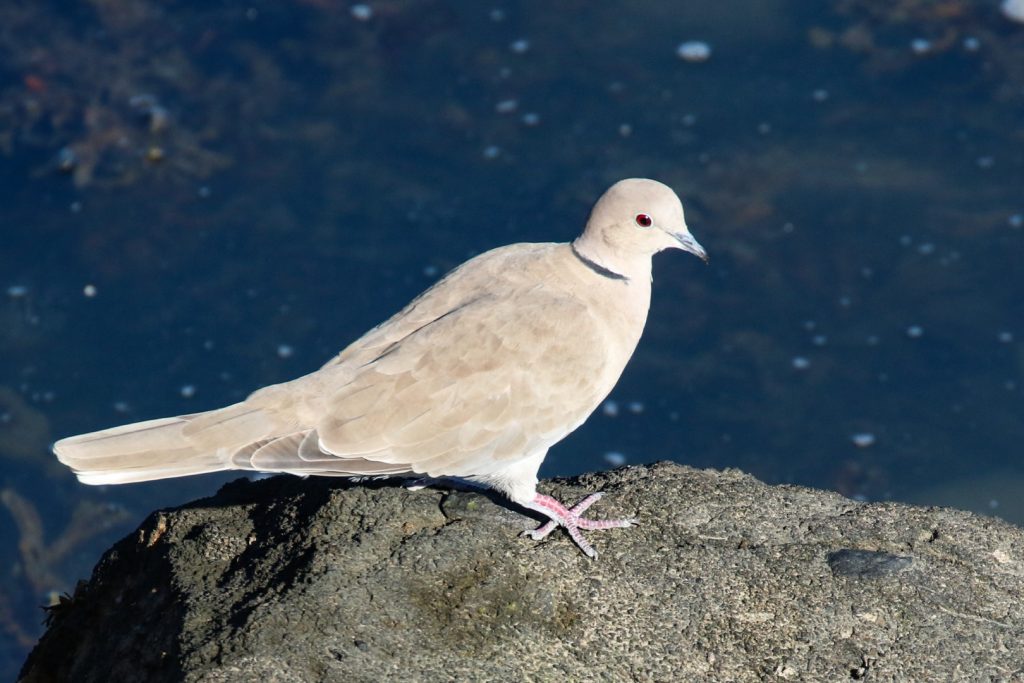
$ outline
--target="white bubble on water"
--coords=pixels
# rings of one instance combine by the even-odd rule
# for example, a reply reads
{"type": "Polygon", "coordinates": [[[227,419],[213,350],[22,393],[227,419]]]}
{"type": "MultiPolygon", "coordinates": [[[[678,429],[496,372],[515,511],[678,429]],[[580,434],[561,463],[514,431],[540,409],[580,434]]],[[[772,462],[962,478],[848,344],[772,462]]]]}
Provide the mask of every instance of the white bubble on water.
{"type": "Polygon", "coordinates": [[[906,335],[910,338],[920,338],[923,334],[923,328],[918,325],[910,325],[906,330],[906,335]]]}
{"type": "Polygon", "coordinates": [[[180,396],[187,399],[191,398],[195,396],[197,390],[195,386],[191,384],[187,384],[180,387],[179,392],[180,396]]]}
{"type": "Polygon", "coordinates": [[[626,456],[621,452],[613,451],[604,454],[603,459],[610,465],[616,467],[624,465],[627,460],[626,456]]]}
{"type": "Polygon", "coordinates": [[[710,45],[704,41],[694,40],[681,42],[676,49],[676,53],[679,58],[685,61],[693,63],[698,63],[707,61],[710,57],[712,52],[710,45]]]}
{"type": "Polygon", "coordinates": [[[294,354],[294,349],[291,345],[287,344],[279,344],[277,347],[276,352],[279,358],[286,359],[292,357],[294,354]]]}
{"type": "Polygon", "coordinates": [[[87,298],[92,298],[97,295],[98,291],[95,285],[91,284],[86,284],[83,288],[83,295],[87,298]]]}
{"type": "Polygon", "coordinates": [[[808,358],[801,356],[795,356],[791,361],[792,367],[797,370],[805,370],[809,368],[811,364],[810,360],[808,358]]]}
{"type": "Polygon", "coordinates": [[[850,439],[853,444],[859,448],[868,448],[876,443],[876,439],[875,435],[869,432],[862,432],[851,435],[850,439]]]}
{"type": "Polygon", "coordinates": [[[617,402],[613,400],[606,400],[602,405],[602,412],[605,416],[610,417],[617,417],[619,414],[619,406],[617,402]]]}
{"type": "Polygon", "coordinates": [[[1008,331],[1000,331],[997,336],[997,340],[1001,343],[1008,344],[1013,342],[1014,336],[1012,332],[1008,331]]]}
{"type": "Polygon", "coordinates": [[[931,41],[923,38],[916,38],[911,41],[910,45],[911,49],[915,54],[922,55],[928,53],[932,47],[931,41]]]}
{"type": "Polygon", "coordinates": [[[1013,21],[1024,23],[1024,0],[1004,0],[1001,6],[1001,10],[1004,16],[1013,21]]]}
{"type": "Polygon", "coordinates": [[[519,103],[517,99],[509,98],[498,102],[495,107],[495,112],[503,114],[512,113],[516,111],[518,108],[519,103]]]}
{"type": "Polygon", "coordinates": [[[540,115],[534,112],[528,112],[524,114],[521,119],[523,124],[531,127],[539,125],[540,121],[540,115]]]}
{"type": "Polygon", "coordinates": [[[512,42],[509,47],[512,52],[518,54],[526,53],[531,47],[530,41],[524,38],[520,38],[512,42]]]}
{"type": "Polygon", "coordinates": [[[640,401],[632,401],[626,406],[630,413],[635,414],[640,414],[644,412],[645,408],[644,404],[640,401]]]}
{"type": "Polygon", "coordinates": [[[373,17],[373,9],[367,4],[359,3],[351,6],[350,11],[351,16],[358,21],[367,21],[373,17]]]}

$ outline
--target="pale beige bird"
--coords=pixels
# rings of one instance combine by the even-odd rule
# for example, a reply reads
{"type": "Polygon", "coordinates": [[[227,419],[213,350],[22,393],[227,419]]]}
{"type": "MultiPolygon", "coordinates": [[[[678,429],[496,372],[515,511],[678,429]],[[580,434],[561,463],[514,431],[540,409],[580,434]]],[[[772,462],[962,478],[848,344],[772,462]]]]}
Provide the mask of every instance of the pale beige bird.
{"type": "Polygon", "coordinates": [[[85,484],[120,484],[227,470],[358,477],[415,476],[462,479],[499,490],[516,503],[551,520],[528,535],[541,540],[556,526],[563,526],[586,555],[597,555],[580,530],[631,526],[634,520],[589,520],[581,515],[601,494],[593,494],[572,508],[536,491],[538,469],[549,448],[581,425],[611,391],[633,352],[644,328],[650,302],[653,254],[674,247],[706,259],[705,251],[689,233],[680,201],[669,187],[648,179],[626,179],[615,184],[595,204],[583,234],[571,243],[520,243],[491,250],[462,264],[384,323],[366,333],[320,369],[295,380],[262,388],[240,403],[207,412],[146,421],[59,440],[53,449],[85,484]]]}

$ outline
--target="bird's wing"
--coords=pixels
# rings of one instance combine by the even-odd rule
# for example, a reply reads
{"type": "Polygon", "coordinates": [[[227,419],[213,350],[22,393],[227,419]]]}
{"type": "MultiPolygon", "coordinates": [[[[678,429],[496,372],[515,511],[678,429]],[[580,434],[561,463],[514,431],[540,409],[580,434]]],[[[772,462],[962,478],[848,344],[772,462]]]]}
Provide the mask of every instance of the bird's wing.
{"type": "Polygon", "coordinates": [[[484,297],[492,298],[497,293],[522,286],[527,281],[524,275],[540,261],[551,260],[561,245],[550,243],[520,243],[497,248],[466,261],[411,301],[401,310],[385,321],[371,329],[325,364],[324,368],[340,365],[362,365],[376,358],[393,344],[406,338],[420,328],[445,315],[471,304],[484,297]]]}
{"type": "Polygon", "coordinates": [[[608,392],[614,380],[605,370],[606,329],[578,297],[528,277],[529,286],[518,287],[513,276],[507,289],[495,280],[469,288],[472,297],[441,296],[410,307],[419,316],[413,325],[399,317],[376,331],[371,355],[359,347],[346,349],[347,357],[313,375],[323,384],[314,390],[322,397],[314,431],[303,434],[303,448],[296,448],[294,439],[278,448],[263,446],[252,455],[251,467],[317,474],[338,473],[415,472],[435,476],[485,476],[552,445],[581,424],[608,392]],[[401,338],[394,329],[409,330],[401,338]]]}
{"type": "Polygon", "coordinates": [[[317,425],[321,449],[334,455],[408,464],[412,470],[435,476],[481,475],[553,444],[581,423],[607,391],[598,385],[602,376],[601,329],[580,302],[562,297],[542,296],[535,292],[498,301],[482,301],[430,323],[369,365],[329,399],[327,413],[317,425]]]}

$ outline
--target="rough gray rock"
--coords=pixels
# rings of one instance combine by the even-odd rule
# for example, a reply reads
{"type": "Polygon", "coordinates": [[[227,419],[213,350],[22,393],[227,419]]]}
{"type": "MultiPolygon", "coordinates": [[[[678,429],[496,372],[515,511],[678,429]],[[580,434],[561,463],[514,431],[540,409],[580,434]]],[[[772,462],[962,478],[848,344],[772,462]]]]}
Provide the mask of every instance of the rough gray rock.
{"type": "Polygon", "coordinates": [[[592,515],[640,517],[637,529],[588,532],[602,556],[588,561],[561,532],[539,544],[516,535],[535,522],[480,494],[286,477],[229,483],[215,497],[154,514],[104,556],[90,580],[60,609],[21,673],[24,681],[456,681],[651,681],[858,680],[879,681],[1022,680],[1024,665],[1024,529],[958,510],[858,503],[824,491],[767,485],[737,471],[698,471],[669,463],[543,483],[541,487],[570,502],[595,489],[608,492],[592,515]]]}

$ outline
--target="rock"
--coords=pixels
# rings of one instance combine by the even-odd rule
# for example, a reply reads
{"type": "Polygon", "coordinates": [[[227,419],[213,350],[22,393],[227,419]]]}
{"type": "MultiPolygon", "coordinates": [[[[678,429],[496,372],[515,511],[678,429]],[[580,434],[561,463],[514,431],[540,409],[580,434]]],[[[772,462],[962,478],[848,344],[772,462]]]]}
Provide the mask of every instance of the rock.
{"type": "Polygon", "coordinates": [[[535,523],[482,494],[434,490],[408,491],[396,485],[282,477],[231,483],[211,498],[154,514],[104,555],[91,578],[61,607],[22,671],[22,681],[310,681],[847,680],[1014,680],[1024,663],[1024,530],[994,519],[954,510],[856,502],[831,493],[790,486],[769,486],[737,471],[697,471],[670,463],[548,482],[542,488],[570,502],[595,489],[608,491],[592,516],[639,516],[639,528],[588,533],[601,554],[596,562],[586,559],[561,532],[539,544],[516,535],[535,523]]]}

